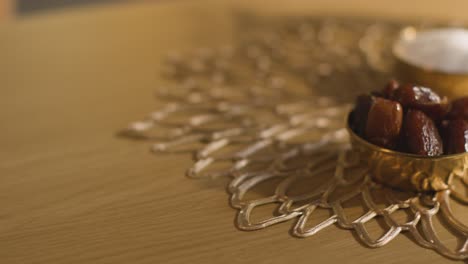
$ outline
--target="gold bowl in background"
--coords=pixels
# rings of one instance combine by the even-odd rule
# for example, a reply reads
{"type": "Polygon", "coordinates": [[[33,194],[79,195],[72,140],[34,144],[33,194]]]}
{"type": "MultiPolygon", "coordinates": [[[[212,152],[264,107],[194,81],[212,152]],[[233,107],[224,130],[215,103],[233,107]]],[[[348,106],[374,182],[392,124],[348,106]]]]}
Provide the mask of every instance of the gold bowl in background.
{"type": "Polygon", "coordinates": [[[468,153],[465,153],[435,157],[429,157],[399,152],[383,148],[368,142],[356,134],[349,126],[349,120],[350,116],[347,117],[347,129],[349,133],[352,147],[359,155],[361,162],[367,165],[371,176],[375,181],[388,186],[402,190],[409,191],[424,192],[439,191],[444,190],[449,188],[449,182],[452,177],[456,175],[465,175],[468,171],[468,153]]]}
{"type": "Polygon", "coordinates": [[[450,98],[455,98],[468,95],[468,75],[460,74],[451,74],[417,67],[397,58],[396,73],[398,79],[407,82],[413,83],[431,88],[440,94],[448,96],[450,98]]]}
{"type": "MultiPolygon", "coordinates": [[[[402,81],[429,87],[433,89],[442,95],[446,95],[450,98],[454,98],[468,95],[468,73],[465,69],[457,71],[450,71],[438,69],[436,66],[430,67],[429,66],[417,65],[409,61],[405,54],[403,46],[405,41],[409,42],[416,37],[421,32],[412,27],[405,27],[400,33],[399,38],[395,43],[393,47],[393,53],[396,58],[395,72],[398,79],[402,81]]],[[[424,43],[429,46],[434,43],[424,43]]],[[[445,30],[451,30],[449,27],[445,30]]],[[[438,29],[442,31],[446,29],[438,29]]]]}

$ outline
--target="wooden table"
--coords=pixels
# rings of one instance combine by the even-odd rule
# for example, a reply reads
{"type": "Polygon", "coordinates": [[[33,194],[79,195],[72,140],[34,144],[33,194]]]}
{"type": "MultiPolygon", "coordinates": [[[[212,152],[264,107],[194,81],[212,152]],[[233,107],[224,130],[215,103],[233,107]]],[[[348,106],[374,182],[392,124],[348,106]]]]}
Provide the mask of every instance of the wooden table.
{"type": "Polygon", "coordinates": [[[115,136],[116,131],[158,107],[152,97],[158,78],[161,56],[169,50],[222,45],[232,38],[231,6],[242,7],[261,13],[369,15],[379,17],[465,18],[468,4],[465,0],[439,2],[394,0],[318,1],[295,0],[279,3],[256,1],[191,1],[143,2],[109,6],[95,6],[37,14],[18,18],[0,25],[0,96],[2,132],[0,139],[0,263],[296,263],[444,263],[449,261],[430,250],[422,249],[405,236],[401,236],[384,248],[370,249],[357,243],[351,232],[331,228],[309,239],[296,239],[287,234],[288,225],[278,225],[258,232],[240,232],[233,224],[235,210],[229,207],[223,181],[210,182],[190,180],[184,177],[184,170],[192,163],[188,155],[150,155],[147,144],[122,139],[115,136]]]}

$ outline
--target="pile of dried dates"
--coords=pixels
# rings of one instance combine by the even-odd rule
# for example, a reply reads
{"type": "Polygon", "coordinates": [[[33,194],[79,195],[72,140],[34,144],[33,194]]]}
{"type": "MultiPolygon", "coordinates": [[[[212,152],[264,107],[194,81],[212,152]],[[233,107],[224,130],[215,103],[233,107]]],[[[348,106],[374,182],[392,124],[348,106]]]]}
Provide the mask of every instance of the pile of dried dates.
{"type": "Polygon", "coordinates": [[[451,102],[445,97],[440,96],[429,88],[407,84],[400,84],[393,79],[383,90],[373,92],[367,95],[362,95],[357,98],[355,107],[350,117],[350,126],[356,134],[374,144],[392,150],[426,156],[437,156],[468,152],[468,96],[457,99],[451,102]]]}

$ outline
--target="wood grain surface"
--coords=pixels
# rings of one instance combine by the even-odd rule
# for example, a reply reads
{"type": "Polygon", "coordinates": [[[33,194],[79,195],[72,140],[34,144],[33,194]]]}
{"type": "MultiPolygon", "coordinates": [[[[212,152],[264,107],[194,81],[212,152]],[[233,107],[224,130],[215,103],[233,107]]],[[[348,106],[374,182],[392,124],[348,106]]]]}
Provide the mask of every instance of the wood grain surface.
{"type": "Polygon", "coordinates": [[[197,181],[184,178],[184,170],[192,163],[189,155],[150,155],[147,143],[125,140],[115,136],[117,131],[159,106],[152,96],[159,81],[160,57],[169,50],[213,46],[229,43],[233,36],[231,14],[236,7],[267,14],[339,14],[399,18],[429,17],[436,19],[466,18],[467,1],[373,1],[369,0],[347,1],[291,1],[165,1],[132,3],[113,6],[94,6],[38,14],[13,20],[0,25],[0,120],[2,124],[0,145],[0,263],[313,263],[445,263],[449,261],[432,251],[417,246],[407,237],[401,236],[384,248],[370,249],[359,244],[350,232],[331,228],[309,239],[292,238],[288,233],[289,225],[278,225],[262,231],[244,232],[237,230],[233,224],[235,212],[228,204],[224,181],[197,181]]]}

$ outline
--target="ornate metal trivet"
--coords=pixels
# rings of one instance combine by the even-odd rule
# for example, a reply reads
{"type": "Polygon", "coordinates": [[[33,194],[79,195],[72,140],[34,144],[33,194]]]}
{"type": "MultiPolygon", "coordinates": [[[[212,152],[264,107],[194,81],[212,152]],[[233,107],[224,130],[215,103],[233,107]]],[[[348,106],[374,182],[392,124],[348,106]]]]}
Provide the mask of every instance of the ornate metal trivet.
{"type": "Polygon", "coordinates": [[[125,131],[125,135],[150,141],[155,152],[194,152],[194,163],[187,173],[191,178],[214,178],[224,176],[233,178],[228,187],[232,207],[238,209],[236,225],[243,230],[254,230],[289,221],[293,223],[292,232],[297,237],[308,237],[332,225],[355,231],[360,241],[370,247],[382,247],[401,233],[407,233],[421,246],[432,249],[449,258],[459,260],[468,260],[468,228],[456,214],[466,209],[468,198],[464,192],[468,184],[468,175],[456,174],[452,180],[452,190],[431,194],[403,193],[386,188],[371,181],[366,168],[349,148],[347,135],[344,129],[344,119],[349,109],[349,104],[357,94],[382,86],[391,75],[393,62],[390,46],[402,24],[344,19],[318,19],[302,18],[262,19],[243,15],[239,21],[238,43],[230,47],[199,50],[189,54],[172,54],[167,57],[165,75],[174,85],[157,90],[158,99],[166,102],[166,106],[152,113],[143,121],[134,123],[125,131]],[[277,206],[261,219],[256,219],[255,212],[268,205],[277,206]],[[330,214],[318,223],[308,223],[319,210],[330,214]],[[378,223],[383,234],[375,237],[368,227],[372,223],[378,223]]]}

